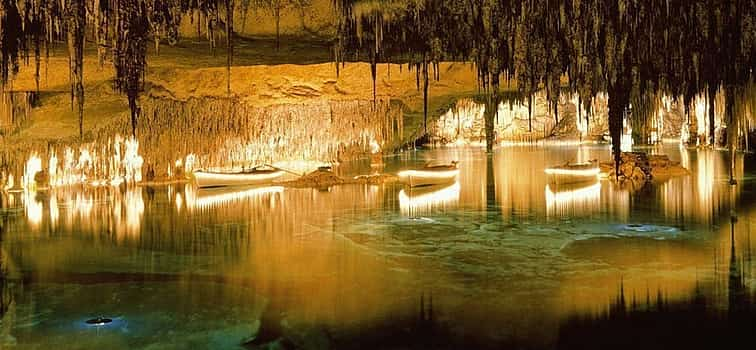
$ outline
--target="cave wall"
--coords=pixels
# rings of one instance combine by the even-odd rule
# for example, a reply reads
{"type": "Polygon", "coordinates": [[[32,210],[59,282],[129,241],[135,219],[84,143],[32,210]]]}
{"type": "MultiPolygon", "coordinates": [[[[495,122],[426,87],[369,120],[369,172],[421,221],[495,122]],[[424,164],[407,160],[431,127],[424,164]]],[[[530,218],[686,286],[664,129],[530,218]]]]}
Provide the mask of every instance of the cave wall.
{"type": "MultiPolygon", "coordinates": [[[[370,152],[372,146],[377,145],[382,149],[392,150],[402,142],[403,118],[401,105],[382,100],[377,101],[361,100],[339,101],[315,100],[294,104],[282,104],[259,106],[247,103],[243,99],[203,98],[193,98],[184,101],[157,97],[143,98],[142,115],[137,130],[137,137],[140,142],[140,153],[157,178],[168,176],[168,167],[181,162],[190,154],[197,156],[195,165],[205,168],[240,168],[285,161],[303,161],[338,162],[355,158],[370,152]]],[[[122,121],[103,131],[103,135],[123,134],[130,126],[122,121]]]]}
{"type": "MultiPolygon", "coordinates": [[[[558,122],[553,113],[553,107],[549,107],[545,92],[541,91],[535,94],[533,99],[532,118],[529,118],[528,102],[522,98],[506,100],[500,103],[493,125],[496,143],[511,141],[518,142],[530,142],[546,138],[567,139],[602,140],[608,133],[608,100],[606,94],[600,93],[592,100],[590,105],[582,103],[575,96],[561,95],[557,106],[558,122]]],[[[448,144],[452,143],[465,144],[485,144],[485,105],[470,98],[464,98],[459,100],[448,110],[431,123],[430,132],[433,143],[448,144]]],[[[655,125],[656,138],[647,142],[657,142],[663,139],[680,139],[683,126],[687,120],[682,105],[676,99],[658,110],[655,125]]]]}

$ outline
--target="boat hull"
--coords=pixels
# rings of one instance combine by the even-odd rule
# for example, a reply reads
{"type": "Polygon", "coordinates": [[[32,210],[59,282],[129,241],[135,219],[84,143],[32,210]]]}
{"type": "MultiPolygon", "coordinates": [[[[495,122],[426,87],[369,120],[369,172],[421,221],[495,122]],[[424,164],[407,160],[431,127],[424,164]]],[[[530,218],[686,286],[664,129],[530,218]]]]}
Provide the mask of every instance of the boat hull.
{"type": "Polygon", "coordinates": [[[231,186],[243,186],[269,184],[283,175],[283,172],[279,171],[270,171],[272,172],[246,173],[226,173],[204,172],[194,172],[195,181],[199,188],[224,187],[231,186]]]}
{"type": "Polygon", "coordinates": [[[444,170],[407,170],[400,173],[400,177],[411,187],[429,186],[436,185],[450,184],[455,182],[459,174],[459,169],[446,169],[444,170]]]}

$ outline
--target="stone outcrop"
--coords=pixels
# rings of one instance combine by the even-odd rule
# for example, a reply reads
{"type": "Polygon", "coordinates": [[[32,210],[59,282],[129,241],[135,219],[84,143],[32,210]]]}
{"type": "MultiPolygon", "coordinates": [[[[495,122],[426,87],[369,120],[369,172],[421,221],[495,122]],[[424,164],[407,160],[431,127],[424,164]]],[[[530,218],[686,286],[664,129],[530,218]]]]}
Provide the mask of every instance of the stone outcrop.
{"type": "Polygon", "coordinates": [[[616,179],[620,181],[631,180],[637,183],[642,183],[649,180],[664,180],[670,177],[687,175],[688,171],[680,165],[680,163],[669,159],[668,155],[648,155],[642,152],[623,152],[621,158],[618,175],[615,171],[615,164],[612,162],[606,162],[600,164],[602,174],[610,179],[616,179]]]}
{"type": "Polygon", "coordinates": [[[661,180],[677,176],[684,176],[690,174],[688,170],[681,166],[679,162],[670,160],[667,155],[652,155],[648,157],[652,173],[652,179],[661,180]]]}
{"type": "Polygon", "coordinates": [[[373,185],[393,183],[397,182],[398,179],[395,175],[389,174],[362,175],[351,178],[345,178],[340,176],[329,170],[318,169],[297,179],[282,183],[282,186],[298,188],[325,188],[337,185],[354,184],[368,184],[373,185]]]}

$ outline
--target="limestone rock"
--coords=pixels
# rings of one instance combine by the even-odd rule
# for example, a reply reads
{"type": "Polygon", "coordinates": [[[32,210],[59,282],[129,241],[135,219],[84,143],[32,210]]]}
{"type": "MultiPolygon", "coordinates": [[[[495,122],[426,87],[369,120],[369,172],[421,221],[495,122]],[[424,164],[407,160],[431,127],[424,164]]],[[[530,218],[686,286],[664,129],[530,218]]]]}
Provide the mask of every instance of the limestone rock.
{"type": "Polygon", "coordinates": [[[49,184],[49,175],[47,171],[43,170],[37,172],[34,176],[34,180],[37,186],[40,187],[47,187],[49,184]]]}
{"type": "Polygon", "coordinates": [[[640,167],[635,167],[630,178],[631,178],[636,181],[642,181],[646,179],[648,177],[647,176],[640,167]]]}
{"type": "MultiPolygon", "coordinates": [[[[670,160],[667,155],[650,155],[640,152],[624,152],[621,156],[621,160],[618,177],[621,180],[629,179],[638,184],[652,179],[663,180],[673,176],[683,176],[690,173],[677,162],[670,160]]],[[[613,162],[600,163],[601,173],[608,177],[615,180],[615,168],[613,162]]]]}

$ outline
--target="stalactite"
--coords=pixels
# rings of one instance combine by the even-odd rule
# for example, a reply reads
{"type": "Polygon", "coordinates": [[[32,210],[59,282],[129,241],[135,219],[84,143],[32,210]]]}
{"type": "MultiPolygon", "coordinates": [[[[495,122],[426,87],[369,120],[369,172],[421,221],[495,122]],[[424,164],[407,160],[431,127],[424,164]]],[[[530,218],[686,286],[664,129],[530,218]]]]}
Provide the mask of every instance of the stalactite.
{"type": "MultiPolygon", "coordinates": [[[[755,7],[748,1],[712,1],[702,8],[700,2],[660,2],[631,0],[617,3],[595,0],[471,1],[467,7],[451,0],[422,0],[405,3],[334,0],[338,23],[334,51],[337,74],[346,57],[371,58],[374,72],[379,61],[414,64],[418,89],[422,73],[425,87],[429,63],[435,79],[441,78],[437,63],[442,60],[469,60],[474,63],[481,89],[486,94],[495,93],[501,75],[516,79],[519,91],[531,95],[544,85],[553,108],[559,92],[561,75],[568,74],[570,93],[577,93],[589,111],[591,99],[604,92],[622,90],[615,85],[621,80],[631,81],[632,97],[634,130],[645,138],[654,126],[650,119],[660,96],[684,96],[686,106],[699,94],[708,95],[708,135],[710,144],[716,143],[715,97],[719,88],[730,86],[739,91],[752,82],[756,39],[752,30],[755,7]],[[638,103],[650,96],[654,97],[649,104],[638,103]],[[353,11],[356,3],[364,10],[353,11]]],[[[139,115],[139,93],[144,79],[146,40],[153,40],[157,46],[161,39],[177,36],[179,12],[187,15],[194,14],[199,36],[204,25],[211,46],[216,47],[216,27],[221,25],[220,0],[181,1],[177,0],[74,0],[66,1],[20,0],[0,0],[0,28],[21,28],[17,30],[0,30],[0,70],[3,86],[11,82],[19,67],[19,56],[26,65],[34,57],[36,85],[39,90],[42,49],[47,60],[50,45],[66,39],[71,60],[71,82],[72,104],[79,106],[81,135],[83,131],[83,65],[84,27],[91,26],[101,64],[107,41],[112,41],[117,88],[127,94],[136,132],[139,115]],[[135,13],[146,19],[137,21],[135,13]]],[[[754,126],[752,122],[746,122],[738,106],[740,92],[716,106],[716,110],[732,111],[735,116],[724,120],[720,126],[734,131],[754,126]]],[[[229,78],[233,52],[233,0],[225,1],[229,78]]],[[[273,1],[276,16],[280,15],[280,1],[273,1]]],[[[554,111],[554,122],[560,117],[554,111]]],[[[242,0],[242,8],[250,2],[242,0]]]]}
{"type": "Polygon", "coordinates": [[[424,129],[424,133],[427,134],[428,107],[429,91],[428,64],[426,60],[423,64],[422,72],[423,78],[423,110],[424,118],[423,123],[424,129]]]}
{"type": "Polygon", "coordinates": [[[115,88],[127,95],[131,119],[131,135],[136,138],[137,123],[140,115],[139,104],[139,95],[142,88],[146,63],[147,34],[149,29],[146,13],[146,4],[142,1],[126,1],[121,0],[117,1],[118,8],[115,10],[118,14],[116,45],[114,51],[114,63],[116,70],[115,88]]]}
{"type": "Polygon", "coordinates": [[[71,89],[71,103],[77,107],[79,126],[79,137],[83,138],[84,95],[83,57],[86,16],[86,6],[83,0],[72,0],[68,2],[67,15],[68,49],[70,72],[69,70],[71,89]]]}
{"type": "Polygon", "coordinates": [[[738,130],[739,126],[738,119],[735,115],[735,106],[734,106],[736,99],[736,88],[731,85],[726,85],[724,89],[725,91],[725,115],[727,122],[727,144],[730,150],[730,165],[729,178],[730,184],[736,184],[735,173],[736,150],[738,142],[738,130]]]}
{"type": "Polygon", "coordinates": [[[716,133],[715,110],[715,102],[717,93],[718,85],[709,85],[707,98],[708,102],[709,128],[709,143],[712,147],[716,145],[716,133]]]}
{"type": "Polygon", "coordinates": [[[12,77],[17,73],[19,68],[18,56],[23,46],[23,33],[19,30],[6,30],[6,28],[22,28],[22,19],[14,0],[2,0],[2,6],[0,13],[3,16],[0,19],[0,35],[3,35],[0,39],[0,77],[3,89],[12,77]]]}
{"type": "MultiPolygon", "coordinates": [[[[138,126],[140,146],[150,163],[167,165],[191,153],[198,155],[203,167],[226,167],[246,165],[257,165],[279,161],[316,160],[328,162],[351,158],[369,150],[371,141],[378,143],[384,150],[393,150],[401,144],[403,129],[403,117],[400,106],[379,99],[374,109],[371,101],[339,101],[257,107],[236,98],[196,98],[183,101],[145,96],[142,117],[138,126]]],[[[113,129],[103,130],[102,134],[113,134],[124,131],[123,126],[113,124],[113,129]]]]}
{"type": "Polygon", "coordinates": [[[227,49],[227,90],[228,94],[231,94],[231,67],[233,64],[233,59],[234,49],[233,42],[234,30],[233,26],[234,8],[234,0],[226,0],[226,27],[227,49]]]}
{"type": "Polygon", "coordinates": [[[484,117],[485,121],[486,148],[487,152],[492,152],[495,141],[494,128],[494,121],[497,115],[500,99],[500,95],[496,92],[486,96],[485,113],[484,117]]]}
{"type": "Polygon", "coordinates": [[[371,72],[372,88],[373,102],[374,106],[376,104],[377,94],[376,84],[377,74],[377,61],[376,63],[377,58],[375,53],[374,52],[371,56],[370,67],[371,72]]]}
{"type": "Polygon", "coordinates": [[[528,132],[533,132],[532,125],[532,119],[533,99],[533,95],[529,93],[528,98],[528,132]]]}

